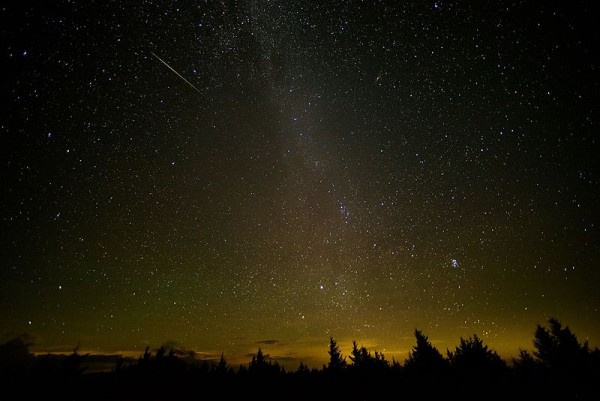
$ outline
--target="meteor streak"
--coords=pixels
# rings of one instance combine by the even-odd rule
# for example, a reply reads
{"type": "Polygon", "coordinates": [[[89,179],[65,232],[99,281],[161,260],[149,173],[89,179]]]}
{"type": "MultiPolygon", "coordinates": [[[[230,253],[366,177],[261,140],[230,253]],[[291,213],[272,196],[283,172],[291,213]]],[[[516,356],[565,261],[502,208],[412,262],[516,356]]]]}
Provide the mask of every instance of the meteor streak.
{"type": "Polygon", "coordinates": [[[201,94],[203,94],[196,87],[180,74],[173,68],[167,63],[163,60],[157,55],[153,52],[149,52],[157,59],[168,68],[189,85],[192,88],[197,92],[201,94]]]}

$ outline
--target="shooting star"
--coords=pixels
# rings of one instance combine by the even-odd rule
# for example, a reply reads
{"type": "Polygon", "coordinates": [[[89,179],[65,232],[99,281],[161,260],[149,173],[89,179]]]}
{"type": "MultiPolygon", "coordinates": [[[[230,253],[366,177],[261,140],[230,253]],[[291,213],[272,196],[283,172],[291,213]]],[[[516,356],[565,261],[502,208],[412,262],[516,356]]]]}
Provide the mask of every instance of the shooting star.
{"type": "Polygon", "coordinates": [[[153,52],[149,52],[157,59],[168,68],[189,85],[192,88],[197,92],[201,94],[202,94],[200,90],[199,90],[191,83],[167,63],[163,60],[157,55],[153,52]]]}

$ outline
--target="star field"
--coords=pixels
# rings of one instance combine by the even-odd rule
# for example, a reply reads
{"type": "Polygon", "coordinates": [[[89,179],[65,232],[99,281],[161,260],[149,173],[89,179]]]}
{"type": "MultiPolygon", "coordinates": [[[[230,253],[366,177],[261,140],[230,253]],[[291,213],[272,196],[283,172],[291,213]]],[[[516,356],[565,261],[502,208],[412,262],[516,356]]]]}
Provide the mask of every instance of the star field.
{"type": "Polygon", "coordinates": [[[600,342],[597,135],[599,122],[598,31],[588,3],[415,1],[201,1],[83,2],[71,1],[4,6],[0,9],[2,48],[2,137],[0,334],[30,332],[39,351],[69,350],[78,344],[95,352],[134,352],[172,340],[208,356],[224,354],[242,360],[260,345],[276,359],[318,364],[325,359],[328,339],[333,335],[345,350],[354,339],[402,361],[413,344],[414,327],[422,330],[443,350],[475,332],[502,355],[516,355],[519,348],[530,348],[534,325],[554,315],[595,346],[600,342]]]}

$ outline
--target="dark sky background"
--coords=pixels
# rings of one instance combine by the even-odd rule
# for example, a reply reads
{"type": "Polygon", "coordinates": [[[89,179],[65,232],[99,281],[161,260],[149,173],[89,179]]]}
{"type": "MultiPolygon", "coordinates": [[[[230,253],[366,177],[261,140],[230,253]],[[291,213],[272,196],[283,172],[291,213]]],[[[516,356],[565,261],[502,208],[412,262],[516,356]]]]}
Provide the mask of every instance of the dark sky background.
{"type": "Polygon", "coordinates": [[[531,346],[535,325],[553,315],[593,346],[600,345],[600,290],[598,136],[599,130],[598,27],[591,1],[266,1],[71,1],[29,1],[0,7],[1,59],[1,209],[0,334],[3,338],[26,331],[35,337],[37,351],[69,351],[79,343],[83,351],[141,353],[147,344],[154,348],[168,340],[208,357],[224,352],[229,361],[243,361],[260,346],[273,358],[289,364],[319,364],[326,359],[329,336],[335,337],[346,355],[352,340],[402,362],[414,342],[412,332],[419,327],[442,352],[475,333],[505,358],[531,346]]]}

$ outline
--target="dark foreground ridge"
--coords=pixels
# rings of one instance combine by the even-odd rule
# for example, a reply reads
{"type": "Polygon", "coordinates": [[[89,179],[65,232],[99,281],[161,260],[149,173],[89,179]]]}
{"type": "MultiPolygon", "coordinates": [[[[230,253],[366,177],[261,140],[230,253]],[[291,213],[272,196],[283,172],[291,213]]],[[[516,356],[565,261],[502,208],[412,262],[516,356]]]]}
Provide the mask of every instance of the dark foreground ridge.
{"type": "Polygon", "coordinates": [[[11,395],[12,399],[113,400],[392,400],[490,400],[537,400],[545,398],[563,400],[591,400],[600,398],[600,352],[597,348],[590,350],[587,343],[581,344],[570,330],[555,319],[550,319],[548,328],[538,325],[534,333],[534,352],[520,351],[520,356],[509,365],[494,351],[488,348],[477,335],[463,340],[444,356],[432,345],[424,333],[415,329],[416,343],[405,362],[388,361],[382,353],[370,351],[354,342],[351,354],[346,358],[342,354],[334,338],[330,339],[328,364],[319,369],[309,369],[303,364],[295,371],[288,371],[265,356],[260,348],[248,364],[235,369],[228,364],[223,354],[218,362],[198,361],[191,362],[174,349],[162,346],[153,355],[149,348],[138,360],[118,359],[110,372],[85,372],[86,355],[81,355],[77,349],[69,356],[33,356],[29,350],[31,343],[26,336],[19,336],[0,345],[0,382],[5,396],[11,395]]]}

